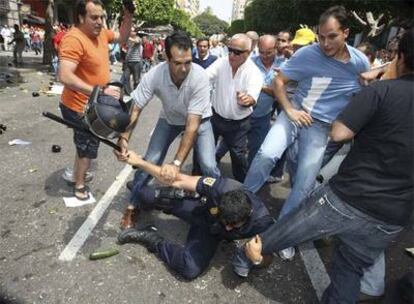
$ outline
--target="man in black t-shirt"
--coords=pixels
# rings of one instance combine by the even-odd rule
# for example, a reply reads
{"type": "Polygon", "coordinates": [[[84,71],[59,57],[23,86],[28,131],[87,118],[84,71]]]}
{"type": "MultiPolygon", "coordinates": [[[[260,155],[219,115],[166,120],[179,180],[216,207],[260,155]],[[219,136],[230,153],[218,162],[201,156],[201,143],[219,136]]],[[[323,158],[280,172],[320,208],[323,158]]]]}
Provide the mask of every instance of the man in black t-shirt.
{"type": "MultiPolygon", "coordinates": [[[[151,225],[141,229],[132,228],[122,231],[118,237],[119,244],[132,243],[139,243],[147,247],[149,251],[154,253],[171,268],[187,279],[193,279],[200,275],[209,265],[219,243],[224,239],[230,241],[249,238],[267,229],[273,222],[267,209],[259,198],[250,192],[243,189],[243,185],[235,180],[224,178],[217,178],[185,175],[180,173],[177,178],[171,185],[173,187],[145,186],[139,192],[140,209],[157,209],[176,216],[190,224],[186,242],[184,246],[179,245],[166,240],[159,235],[156,228],[151,225]]],[[[136,166],[150,174],[162,182],[165,182],[160,175],[160,167],[144,160],[130,150],[127,162],[132,165],[136,166]]]]}
{"type": "Polygon", "coordinates": [[[263,254],[269,254],[300,243],[335,234],[342,241],[336,248],[330,275],[331,281],[322,298],[322,303],[355,303],[358,299],[360,280],[364,268],[370,267],[378,256],[399,233],[408,222],[414,208],[413,180],[414,146],[413,120],[414,114],[414,28],[405,33],[400,42],[398,53],[398,79],[377,82],[358,93],[333,124],[331,138],[335,141],[345,141],[354,139],[354,145],[336,174],[328,184],[315,190],[299,207],[271,226],[268,230],[254,238],[246,244],[245,249],[238,252],[234,264],[236,272],[246,276],[253,264],[260,264],[263,254]]]}

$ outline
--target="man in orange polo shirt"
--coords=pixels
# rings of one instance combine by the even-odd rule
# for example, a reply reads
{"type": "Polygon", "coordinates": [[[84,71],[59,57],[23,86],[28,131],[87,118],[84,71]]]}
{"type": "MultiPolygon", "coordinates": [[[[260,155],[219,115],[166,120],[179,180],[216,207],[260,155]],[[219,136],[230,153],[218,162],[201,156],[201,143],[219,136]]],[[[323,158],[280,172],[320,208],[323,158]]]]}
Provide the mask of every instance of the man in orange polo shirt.
{"type": "MultiPolygon", "coordinates": [[[[78,124],[83,124],[84,108],[92,91],[94,86],[98,85],[104,88],[103,92],[118,99],[120,95],[120,89],[116,87],[105,86],[110,80],[110,67],[108,53],[108,44],[112,42],[126,43],[131,29],[133,11],[124,8],[124,17],[118,33],[103,28],[104,20],[104,11],[102,2],[98,0],[78,0],[75,9],[75,25],[64,37],[59,48],[59,56],[60,64],[59,77],[64,86],[60,106],[63,118],[78,124]]],[[[99,141],[85,132],[74,130],[74,142],[77,150],[73,170],[74,196],[83,201],[89,199],[89,190],[85,183],[85,176],[91,164],[91,160],[97,157],[99,141]]]]}

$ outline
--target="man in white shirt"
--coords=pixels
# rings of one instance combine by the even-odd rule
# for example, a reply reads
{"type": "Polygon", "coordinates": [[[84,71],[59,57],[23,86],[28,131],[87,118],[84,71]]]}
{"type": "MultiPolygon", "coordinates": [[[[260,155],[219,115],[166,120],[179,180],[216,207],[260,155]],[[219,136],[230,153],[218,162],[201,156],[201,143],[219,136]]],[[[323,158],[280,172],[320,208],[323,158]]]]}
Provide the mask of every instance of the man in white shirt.
{"type": "Polygon", "coordinates": [[[228,45],[229,55],[216,61],[206,70],[211,84],[215,89],[212,95],[212,101],[213,111],[212,122],[215,139],[222,135],[225,144],[228,146],[232,162],[232,169],[234,178],[243,183],[246,174],[248,165],[246,156],[247,146],[247,134],[250,128],[250,116],[253,111],[252,105],[255,105],[261,90],[263,81],[260,71],[254,63],[249,58],[251,47],[251,40],[246,34],[236,34],[231,39],[228,45]]]}

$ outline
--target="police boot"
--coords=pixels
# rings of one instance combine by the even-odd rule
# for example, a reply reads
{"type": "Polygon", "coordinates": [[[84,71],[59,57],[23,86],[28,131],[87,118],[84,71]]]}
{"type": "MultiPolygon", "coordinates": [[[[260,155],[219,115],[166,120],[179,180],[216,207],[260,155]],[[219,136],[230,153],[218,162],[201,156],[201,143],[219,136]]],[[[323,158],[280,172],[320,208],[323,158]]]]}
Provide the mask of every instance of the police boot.
{"type": "Polygon", "coordinates": [[[157,232],[157,227],[150,225],[142,229],[137,229],[133,228],[122,231],[118,236],[118,241],[120,244],[131,243],[137,243],[141,244],[147,248],[150,252],[155,253],[157,250],[157,245],[164,240],[157,232]]]}

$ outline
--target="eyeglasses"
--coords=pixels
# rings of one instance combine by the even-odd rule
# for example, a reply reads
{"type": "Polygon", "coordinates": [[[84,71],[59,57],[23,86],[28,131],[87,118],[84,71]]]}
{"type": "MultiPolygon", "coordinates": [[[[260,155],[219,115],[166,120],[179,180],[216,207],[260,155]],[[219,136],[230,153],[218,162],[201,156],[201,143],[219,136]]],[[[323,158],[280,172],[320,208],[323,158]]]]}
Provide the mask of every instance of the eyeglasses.
{"type": "Polygon", "coordinates": [[[229,54],[232,53],[237,56],[239,56],[244,53],[248,51],[249,50],[239,50],[228,47],[228,52],[229,54]]]}

